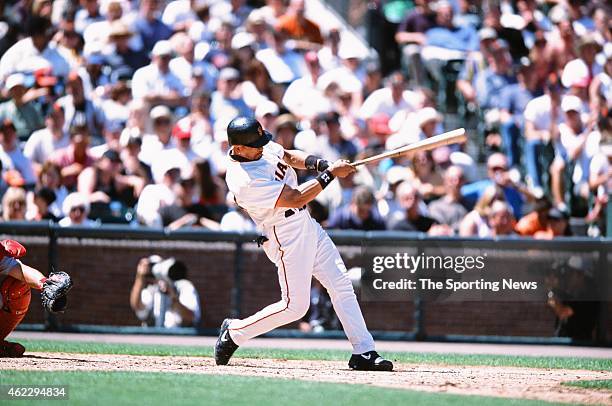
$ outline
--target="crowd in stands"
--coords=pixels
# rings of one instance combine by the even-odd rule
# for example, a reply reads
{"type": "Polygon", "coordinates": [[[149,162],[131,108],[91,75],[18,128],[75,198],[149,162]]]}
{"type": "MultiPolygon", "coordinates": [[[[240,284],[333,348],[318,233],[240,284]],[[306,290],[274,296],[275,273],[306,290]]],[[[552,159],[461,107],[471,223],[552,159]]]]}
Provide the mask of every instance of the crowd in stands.
{"type": "MultiPolygon", "coordinates": [[[[612,169],[612,36],[609,5],[604,2],[572,0],[500,0],[407,1],[406,12],[395,38],[402,48],[403,64],[396,72],[382,72],[377,54],[363,55],[342,26],[319,26],[316,18],[309,17],[307,0],[9,0],[0,3],[0,141],[2,220],[53,221],[63,226],[95,226],[110,222],[171,229],[194,226],[216,230],[253,231],[255,226],[227,192],[224,179],[228,147],[226,126],[237,115],[255,116],[285,149],[297,148],[329,160],[362,158],[450,130],[440,83],[448,81],[448,65],[461,66],[452,87],[466,116],[476,117],[478,125],[470,131],[467,145],[455,145],[362,167],[356,174],[333,183],[309,205],[310,214],[329,228],[368,230],[401,230],[440,235],[491,237],[514,234],[546,239],[573,234],[570,218],[583,225],[582,234],[604,236],[612,169]]],[[[315,174],[299,171],[301,181],[315,174]]]]}

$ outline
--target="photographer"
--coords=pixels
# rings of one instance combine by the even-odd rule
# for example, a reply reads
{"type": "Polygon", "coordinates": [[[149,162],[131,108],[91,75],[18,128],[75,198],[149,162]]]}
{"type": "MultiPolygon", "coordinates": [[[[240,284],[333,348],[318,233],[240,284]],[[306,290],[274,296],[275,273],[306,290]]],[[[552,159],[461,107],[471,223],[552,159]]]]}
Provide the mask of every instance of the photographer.
{"type": "Polygon", "coordinates": [[[150,326],[171,328],[197,326],[201,314],[199,298],[194,286],[187,278],[187,269],[184,263],[173,258],[164,259],[156,255],[140,259],[138,265],[135,279],[130,296],[130,304],[136,315],[142,322],[143,326],[150,326]]]}

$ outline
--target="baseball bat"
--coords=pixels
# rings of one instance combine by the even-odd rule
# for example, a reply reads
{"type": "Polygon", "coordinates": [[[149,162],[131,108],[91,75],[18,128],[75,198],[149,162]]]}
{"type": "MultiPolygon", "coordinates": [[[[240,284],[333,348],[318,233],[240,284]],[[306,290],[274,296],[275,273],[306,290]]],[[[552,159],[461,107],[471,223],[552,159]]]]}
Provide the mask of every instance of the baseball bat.
{"type": "Polygon", "coordinates": [[[374,162],[377,162],[386,158],[393,158],[420,151],[425,151],[452,144],[464,142],[467,140],[464,127],[433,136],[424,140],[419,141],[394,150],[389,151],[361,160],[351,163],[351,166],[355,167],[374,162]]]}

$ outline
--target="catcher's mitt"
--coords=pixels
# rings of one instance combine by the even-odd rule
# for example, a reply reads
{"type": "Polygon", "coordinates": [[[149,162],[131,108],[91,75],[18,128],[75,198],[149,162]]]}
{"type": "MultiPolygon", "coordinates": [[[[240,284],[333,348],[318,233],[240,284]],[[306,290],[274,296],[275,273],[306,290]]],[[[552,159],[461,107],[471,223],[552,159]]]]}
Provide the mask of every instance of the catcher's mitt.
{"type": "Polygon", "coordinates": [[[41,294],[42,304],[49,312],[56,313],[64,312],[67,306],[67,299],[66,295],[73,285],[70,276],[64,272],[54,272],[48,275],[50,276],[44,281],[41,294]]]}

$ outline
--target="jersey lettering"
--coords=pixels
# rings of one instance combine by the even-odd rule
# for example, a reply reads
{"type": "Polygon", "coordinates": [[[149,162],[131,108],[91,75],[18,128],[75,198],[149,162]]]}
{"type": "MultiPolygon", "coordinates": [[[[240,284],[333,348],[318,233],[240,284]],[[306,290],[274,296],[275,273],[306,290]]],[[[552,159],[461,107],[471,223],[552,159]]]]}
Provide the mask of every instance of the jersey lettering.
{"type": "Polygon", "coordinates": [[[276,179],[280,181],[284,179],[288,166],[289,165],[283,164],[283,163],[279,161],[277,165],[277,169],[275,173],[276,179]]]}

